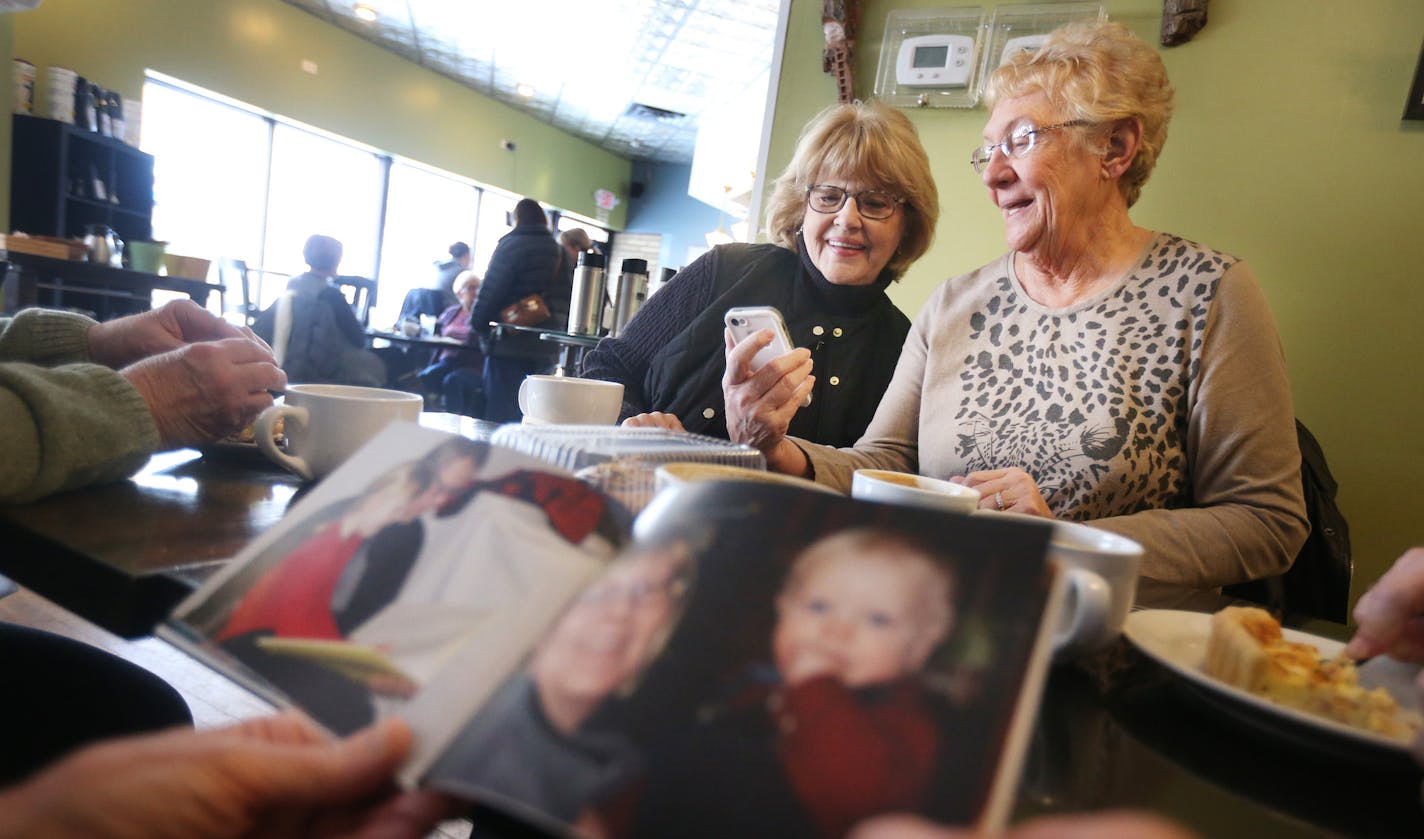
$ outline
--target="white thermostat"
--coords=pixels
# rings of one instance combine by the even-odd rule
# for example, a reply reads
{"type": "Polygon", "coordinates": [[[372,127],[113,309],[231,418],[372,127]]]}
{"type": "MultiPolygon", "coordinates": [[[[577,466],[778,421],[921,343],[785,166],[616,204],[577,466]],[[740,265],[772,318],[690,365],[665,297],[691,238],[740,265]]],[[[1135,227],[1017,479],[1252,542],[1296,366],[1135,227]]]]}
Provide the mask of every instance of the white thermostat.
{"type": "Polygon", "coordinates": [[[896,65],[896,83],[901,86],[920,87],[962,87],[967,85],[972,72],[974,39],[965,35],[937,34],[908,37],[901,42],[896,65]]]}
{"type": "Polygon", "coordinates": [[[1009,38],[1005,44],[1000,60],[1000,65],[1007,63],[1012,56],[1022,51],[1035,52],[1041,47],[1048,37],[1047,33],[1009,38]]]}

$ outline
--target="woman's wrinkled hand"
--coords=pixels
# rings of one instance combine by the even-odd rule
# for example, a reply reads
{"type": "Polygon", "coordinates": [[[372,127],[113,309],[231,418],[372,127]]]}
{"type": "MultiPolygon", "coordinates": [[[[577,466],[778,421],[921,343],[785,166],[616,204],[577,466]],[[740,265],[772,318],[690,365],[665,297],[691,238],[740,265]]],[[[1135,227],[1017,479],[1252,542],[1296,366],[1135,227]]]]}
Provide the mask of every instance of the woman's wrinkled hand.
{"type": "Polygon", "coordinates": [[[149,407],[163,445],[172,448],[213,442],[241,429],[253,421],[260,412],[273,403],[271,392],[286,388],[286,375],[276,364],[270,351],[243,336],[184,345],[169,352],[150,357],[124,368],[120,372],[139,392],[149,407]]]}
{"type": "Polygon", "coordinates": [[[247,337],[265,346],[250,330],[234,326],[202,308],[191,300],[176,300],[147,312],[96,324],[87,333],[90,357],[96,362],[116,369],[193,343],[247,337]]]}
{"type": "Polygon", "coordinates": [[[750,369],[754,356],[773,341],[773,331],[766,329],[754,333],[738,344],[729,330],[724,330],[726,367],[722,381],[728,433],[730,441],[751,445],[764,453],[772,451],[785,439],[791,419],[813,389],[815,382],[810,351],[804,348],[797,348],[755,370],[750,369]]]}
{"type": "Polygon", "coordinates": [[[1017,467],[979,471],[963,476],[950,477],[951,481],[980,491],[979,509],[1017,512],[1051,519],[1055,517],[1045,502],[1035,481],[1025,470],[1017,467]]]}
{"type": "Polygon", "coordinates": [[[633,428],[660,428],[677,431],[685,431],[684,427],[677,416],[669,413],[657,412],[649,412],[630,416],[621,423],[622,427],[633,428]]]}

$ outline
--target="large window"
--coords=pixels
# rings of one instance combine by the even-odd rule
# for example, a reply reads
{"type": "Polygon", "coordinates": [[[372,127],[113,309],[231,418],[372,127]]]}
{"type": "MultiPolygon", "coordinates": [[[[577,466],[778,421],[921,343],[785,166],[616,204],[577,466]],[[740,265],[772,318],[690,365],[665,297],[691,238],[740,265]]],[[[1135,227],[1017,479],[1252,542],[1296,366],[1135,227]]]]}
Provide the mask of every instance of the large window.
{"type": "MultiPolygon", "coordinates": [[[[261,265],[267,186],[267,153],[270,129],[268,122],[256,115],[164,85],[145,84],[142,134],[144,150],[155,154],[155,203],[153,217],[155,237],[168,241],[171,252],[213,258],[223,255],[246,260],[250,265],[261,265]]],[[[241,289],[229,289],[229,301],[241,304],[241,289]]]]}
{"type": "MultiPolygon", "coordinates": [[[[306,238],[316,232],[336,237],[345,245],[340,273],[376,278],[379,288],[370,321],[375,326],[387,326],[395,320],[407,290],[429,284],[436,262],[445,260],[451,243],[466,242],[473,250],[472,268],[482,275],[496,243],[509,229],[507,220],[517,199],[496,190],[311,129],[155,74],[144,85],[143,149],[156,155],[154,237],[170,241],[172,251],[211,259],[234,258],[247,262],[255,304],[264,308],[280,295],[288,275],[305,270],[300,251],[306,238]]],[[[596,241],[607,241],[608,231],[595,224],[579,221],[596,241]]],[[[242,298],[236,289],[229,291],[229,304],[242,298]]]]}
{"type": "Polygon", "coordinates": [[[411,289],[429,286],[436,273],[436,265],[449,259],[449,247],[458,241],[470,246],[476,230],[481,190],[466,181],[404,162],[396,162],[391,166],[380,270],[380,295],[371,320],[378,326],[396,322],[405,294],[411,289]]]}

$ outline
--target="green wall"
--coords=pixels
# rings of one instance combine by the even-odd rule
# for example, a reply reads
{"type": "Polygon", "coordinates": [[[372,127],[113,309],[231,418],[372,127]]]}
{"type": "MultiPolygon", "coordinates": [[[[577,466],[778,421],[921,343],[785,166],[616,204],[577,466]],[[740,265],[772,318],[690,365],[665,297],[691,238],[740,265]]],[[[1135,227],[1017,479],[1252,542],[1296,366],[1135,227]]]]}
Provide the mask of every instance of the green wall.
{"type": "MultiPolygon", "coordinates": [[[[1296,412],[1321,440],[1341,487],[1340,502],[1351,524],[1356,560],[1356,596],[1407,546],[1424,543],[1424,492],[1418,472],[1424,465],[1424,274],[1416,259],[1424,233],[1424,124],[1400,120],[1420,51],[1424,6],[1419,0],[1375,0],[1351,4],[1278,0],[1212,0],[1208,26],[1189,44],[1161,51],[1177,91],[1177,109],[1163,157],[1133,214],[1139,224],[1180,234],[1245,258],[1253,265],[1275,312],[1289,362],[1296,412]]],[[[909,312],[917,311],[939,281],[989,261],[1005,249],[1001,222],[966,160],[980,138],[987,111],[923,110],[910,113],[931,156],[943,208],[935,246],[908,274],[893,296],[909,312]]],[[[787,165],[800,126],[835,97],[834,83],[821,72],[820,0],[793,0],[767,169],[773,175],[787,165]]],[[[855,70],[857,96],[872,95],[886,14],[893,9],[943,6],[932,0],[865,0],[855,70]]],[[[1162,0],[1106,0],[1109,15],[1156,44],[1162,0]]]]}
{"type": "Polygon", "coordinates": [[[140,95],[145,69],[153,69],[269,111],[589,217],[598,217],[592,194],[601,187],[614,191],[624,200],[610,215],[608,225],[622,229],[632,163],[481,95],[278,0],[46,0],[38,9],[7,16],[13,20],[13,52],[38,66],[42,101],[46,65],[64,65],[129,98],[140,95]],[[304,58],[316,62],[320,72],[313,77],[300,69],[304,58]],[[508,138],[517,144],[514,154],[499,148],[499,140],[508,138]]]}

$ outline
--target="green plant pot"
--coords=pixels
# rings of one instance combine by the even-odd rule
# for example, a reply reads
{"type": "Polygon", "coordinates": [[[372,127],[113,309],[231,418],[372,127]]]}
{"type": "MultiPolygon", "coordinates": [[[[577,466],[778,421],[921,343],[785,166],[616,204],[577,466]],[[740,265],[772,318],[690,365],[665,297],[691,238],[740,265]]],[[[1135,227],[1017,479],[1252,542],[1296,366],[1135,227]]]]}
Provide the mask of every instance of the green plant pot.
{"type": "Polygon", "coordinates": [[[131,241],[126,245],[131,270],[145,273],[156,274],[163,263],[163,259],[167,243],[155,241],[131,241]]]}

